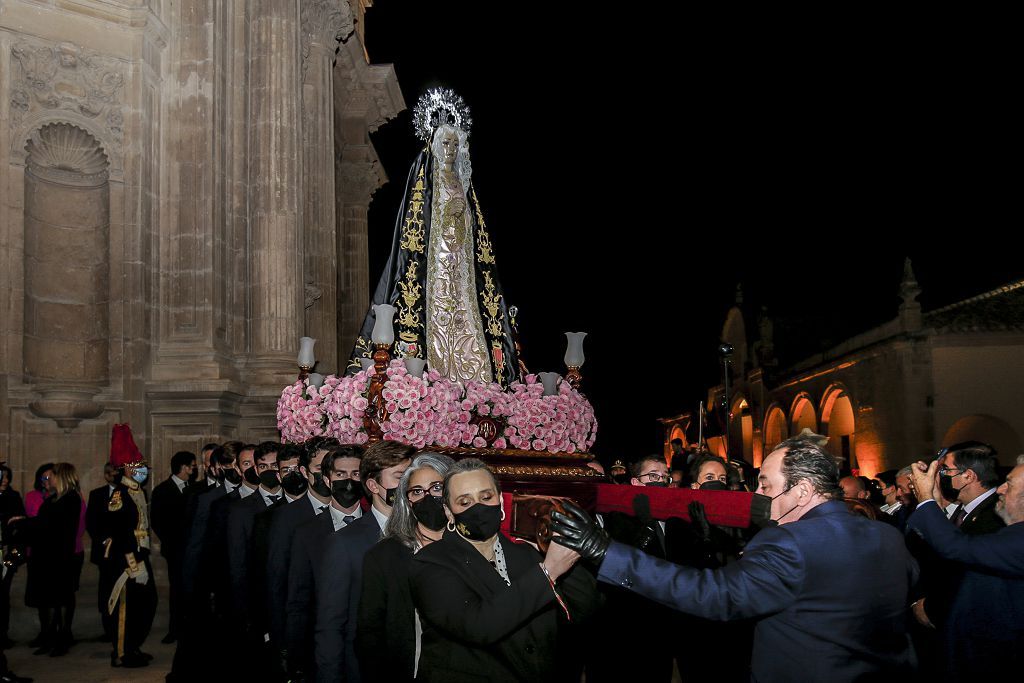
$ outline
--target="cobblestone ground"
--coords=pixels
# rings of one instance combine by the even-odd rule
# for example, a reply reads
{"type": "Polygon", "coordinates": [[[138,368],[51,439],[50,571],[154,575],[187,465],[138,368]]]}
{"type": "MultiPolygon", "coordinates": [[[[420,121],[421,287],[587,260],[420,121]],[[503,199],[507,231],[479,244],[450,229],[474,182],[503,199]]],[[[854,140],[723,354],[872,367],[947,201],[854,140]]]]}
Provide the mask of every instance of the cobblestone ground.
{"type": "Polygon", "coordinates": [[[102,682],[135,683],[163,681],[170,668],[175,645],[161,645],[160,640],[167,634],[168,620],[166,564],[157,552],[153,560],[159,594],[157,612],[152,631],[143,647],[144,651],[155,656],[149,667],[138,669],[115,669],[110,666],[111,644],[97,641],[102,632],[97,604],[98,573],[95,566],[86,561],[82,574],[73,626],[74,644],[69,653],[61,657],[35,656],[26,644],[37,635],[39,628],[36,610],[24,606],[25,568],[20,568],[12,584],[11,599],[12,603],[10,637],[16,644],[6,651],[10,668],[21,676],[32,677],[38,683],[61,682],[102,682]]]}

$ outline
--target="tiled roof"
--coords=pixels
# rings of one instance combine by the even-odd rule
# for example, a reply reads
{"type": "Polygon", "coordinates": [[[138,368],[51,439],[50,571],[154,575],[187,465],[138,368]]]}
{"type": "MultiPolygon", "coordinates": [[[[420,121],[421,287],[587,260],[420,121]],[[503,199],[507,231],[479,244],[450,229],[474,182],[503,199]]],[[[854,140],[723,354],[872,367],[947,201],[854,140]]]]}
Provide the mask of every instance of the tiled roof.
{"type": "Polygon", "coordinates": [[[939,330],[956,332],[991,331],[1024,331],[1024,280],[1019,280],[993,290],[926,313],[924,317],[924,326],[939,330]]]}

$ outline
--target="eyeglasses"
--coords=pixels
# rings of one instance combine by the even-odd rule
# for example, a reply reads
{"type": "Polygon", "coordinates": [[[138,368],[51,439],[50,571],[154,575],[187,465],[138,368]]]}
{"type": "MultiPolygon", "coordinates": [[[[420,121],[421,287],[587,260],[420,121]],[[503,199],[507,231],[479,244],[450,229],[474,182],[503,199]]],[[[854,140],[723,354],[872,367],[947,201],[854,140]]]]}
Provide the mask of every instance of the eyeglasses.
{"type": "Polygon", "coordinates": [[[638,476],[637,479],[642,482],[646,481],[651,483],[656,482],[671,482],[671,476],[667,474],[663,474],[659,472],[652,471],[638,476]]]}
{"type": "Polygon", "coordinates": [[[288,466],[280,468],[280,472],[282,475],[286,475],[290,473],[298,471],[298,466],[288,466]]]}
{"type": "Polygon", "coordinates": [[[422,499],[428,492],[435,497],[440,497],[443,492],[443,484],[439,481],[431,483],[427,489],[419,486],[414,487],[408,490],[406,495],[410,502],[416,502],[422,499]]]}
{"type": "Polygon", "coordinates": [[[964,470],[956,468],[940,468],[938,471],[939,474],[943,476],[956,476],[963,473],[964,470]]]}

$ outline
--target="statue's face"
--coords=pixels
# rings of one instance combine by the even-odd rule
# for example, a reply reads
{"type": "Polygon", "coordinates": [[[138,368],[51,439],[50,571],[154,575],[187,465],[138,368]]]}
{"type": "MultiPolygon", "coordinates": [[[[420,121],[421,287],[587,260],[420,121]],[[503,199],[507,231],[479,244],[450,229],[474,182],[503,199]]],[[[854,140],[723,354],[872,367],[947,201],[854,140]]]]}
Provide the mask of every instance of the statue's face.
{"type": "Polygon", "coordinates": [[[443,160],[446,164],[453,164],[457,157],[459,146],[459,141],[456,133],[450,131],[442,134],[441,145],[443,160]]]}

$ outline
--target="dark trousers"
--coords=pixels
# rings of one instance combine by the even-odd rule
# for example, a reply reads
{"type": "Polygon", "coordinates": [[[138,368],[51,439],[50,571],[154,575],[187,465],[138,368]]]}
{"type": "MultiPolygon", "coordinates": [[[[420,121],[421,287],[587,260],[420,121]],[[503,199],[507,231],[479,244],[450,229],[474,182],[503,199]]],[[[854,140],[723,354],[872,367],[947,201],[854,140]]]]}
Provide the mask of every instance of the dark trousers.
{"type": "Polygon", "coordinates": [[[168,596],[169,618],[168,634],[177,635],[182,633],[182,620],[183,604],[182,585],[183,581],[182,576],[183,561],[181,557],[171,556],[166,558],[168,570],[169,590],[168,596]]]}
{"type": "Polygon", "coordinates": [[[129,579],[122,590],[119,601],[114,610],[113,648],[115,657],[122,657],[126,654],[138,652],[149,634],[155,614],[157,602],[157,593],[151,566],[146,562],[150,580],[144,585],[140,585],[133,580],[129,579]]]}
{"type": "Polygon", "coordinates": [[[10,595],[11,586],[16,570],[15,566],[8,569],[6,576],[0,582],[0,640],[5,640],[8,636],[10,617],[10,606],[11,608],[10,595]]]}
{"type": "Polygon", "coordinates": [[[108,602],[115,583],[121,573],[109,568],[107,563],[99,565],[99,579],[98,586],[97,603],[105,636],[113,637],[114,632],[116,615],[111,615],[108,611],[108,602]]]}

